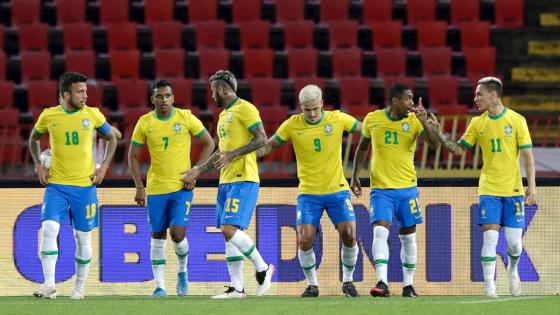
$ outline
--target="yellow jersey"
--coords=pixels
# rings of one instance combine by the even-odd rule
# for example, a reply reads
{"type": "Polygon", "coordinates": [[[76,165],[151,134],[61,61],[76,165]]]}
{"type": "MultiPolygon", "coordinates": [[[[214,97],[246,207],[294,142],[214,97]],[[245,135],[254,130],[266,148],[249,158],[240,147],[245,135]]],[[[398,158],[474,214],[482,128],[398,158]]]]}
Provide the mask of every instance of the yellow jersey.
{"type": "Polygon", "coordinates": [[[84,105],[83,108],[72,112],[67,111],[62,105],[47,108],[41,113],[34,127],[35,131],[40,134],[49,134],[49,138],[51,151],[51,163],[49,183],[56,184],[78,186],[83,187],[92,185],[92,179],[95,168],[93,152],[93,141],[96,130],[105,135],[109,134],[111,128],[103,115],[98,108],[84,105]]]}
{"type": "Polygon", "coordinates": [[[173,108],[169,116],[165,117],[159,117],[155,110],[140,117],[134,129],[131,141],[131,144],[137,146],[143,146],[147,144],[150,155],[151,162],[147,177],[147,193],[151,195],[175,192],[183,188],[184,183],[180,180],[182,176],[180,173],[191,168],[191,161],[190,157],[191,145],[191,135],[198,137],[202,136],[206,131],[201,121],[188,110],[173,108]]]}
{"type": "MultiPolygon", "coordinates": [[[[220,152],[227,152],[235,150],[248,144],[253,138],[252,130],[262,124],[261,118],[257,109],[254,105],[247,101],[237,97],[233,102],[226,107],[219,115],[218,126],[219,148],[220,152]]],[[[219,183],[223,184],[243,181],[260,182],[256,157],[256,151],[237,157],[225,168],[221,170],[219,183]]]]}
{"type": "Polygon", "coordinates": [[[472,119],[465,133],[460,140],[460,143],[467,148],[471,148],[478,142],[481,148],[483,160],[483,165],[479,182],[479,194],[506,197],[524,195],[523,187],[519,163],[519,150],[532,147],[531,138],[525,118],[521,115],[508,108],[504,108],[503,112],[495,117],[486,112],[479,116],[472,119]]]}
{"type": "Polygon", "coordinates": [[[418,137],[424,132],[422,125],[414,113],[409,113],[407,117],[400,119],[393,119],[387,109],[383,109],[368,113],[363,121],[362,132],[362,136],[371,140],[372,154],[370,169],[370,184],[371,188],[393,189],[408,188],[417,185],[417,179],[414,164],[414,154],[416,149],[418,137]]]}

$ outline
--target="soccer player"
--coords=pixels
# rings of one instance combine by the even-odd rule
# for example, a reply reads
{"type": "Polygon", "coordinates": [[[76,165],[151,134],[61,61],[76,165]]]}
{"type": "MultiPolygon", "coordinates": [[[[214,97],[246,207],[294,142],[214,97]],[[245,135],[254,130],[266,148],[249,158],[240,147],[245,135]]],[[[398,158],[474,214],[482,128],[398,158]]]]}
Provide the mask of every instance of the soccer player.
{"type": "Polygon", "coordinates": [[[198,138],[203,147],[198,161],[206,161],[213,151],[215,146],[213,140],[199,119],[192,114],[190,110],[185,110],[174,107],[174,96],[171,84],[165,80],[156,80],[151,83],[151,102],[155,106],[155,110],[140,117],[134,129],[128,154],[129,166],[136,188],[135,202],[144,207],[146,203],[146,192],[142,181],[140,168],[141,148],[146,145],[149,151],[151,162],[147,177],[147,209],[149,221],[151,228],[151,259],[156,288],[151,297],[163,297],[167,295],[164,283],[164,276],[166,260],[166,240],[168,227],[172,239],[178,263],[178,279],[176,289],[177,295],[182,296],[188,295],[188,276],[187,265],[189,246],[186,236],[186,228],[189,222],[189,215],[193,194],[194,183],[186,187],[181,180],[181,172],[191,168],[190,152],[191,148],[191,136],[198,138]]]}
{"type": "Polygon", "coordinates": [[[255,295],[263,296],[269,288],[274,270],[274,266],[265,262],[251,239],[244,231],[249,225],[257,200],[259,188],[259,177],[255,151],[266,144],[266,135],[257,108],[252,104],[236,96],[237,80],[229,70],[218,70],[209,80],[212,92],[212,96],[217,105],[224,108],[219,117],[217,128],[219,140],[219,148],[206,162],[187,171],[182,180],[188,185],[193,183],[200,174],[215,168],[220,170],[220,176],[216,210],[217,214],[216,227],[220,228],[224,236],[226,248],[225,252],[228,269],[231,279],[231,284],[225,292],[211,297],[217,299],[240,298],[246,298],[243,282],[243,262],[244,256],[250,259],[256,269],[257,290],[255,295]]]}
{"type": "Polygon", "coordinates": [[[357,297],[358,293],[353,283],[353,277],[358,251],[356,240],[356,220],[351,200],[349,185],[344,176],[342,164],[342,140],[343,132],[361,133],[361,123],[351,116],[339,111],[323,111],[322,91],[315,85],[307,85],[299,93],[299,101],[303,113],[292,116],[283,123],[268,141],[266,146],[257,151],[258,157],[268,154],[287,142],[291,140],[296,155],[299,184],[299,192],[297,200],[297,223],[298,257],[308,283],[301,297],[317,297],[319,293],[316,271],[316,260],[313,246],[320,224],[320,220],[324,210],[326,210],[342,241],[341,258],[343,266],[343,281],[342,292],[349,297],[357,297]]]}
{"type": "Polygon", "coordinates": [[[440,141],[448,150],[457,155],[462,155],[465,150],[471,148],[478,142],[481,148],[484,163],[479,181],[479,194],[478,223],[483,229],[483,244],[481,256],[485,286],[485,295],[491,297],[497,297],[494,280],[496,265],[496,248],[498,241],[500,227],[504,227],[507,244],[507,250],[509,261],[507,268],[511,295],[518,297],[521,293],[521,283],[519,278],[517,265],[522,251],[522,230],[525,224],[524,207],[524,201],[530,205],[535,204],[538,197],[536,187],[534,162],[531,139],[526,121],[523,116],[504,106],[501,100],[503,84],[497,77],[486,77],[479,80],[476,90],[475,103],[483,113],[479,116],[472,119],[465,133],[458,143],[449,140],[443,133],[439,133],[440,141]],[[520,151],[523,157],[528,182],[528,186],[524,196],[523,186],[519,164],[519,155],[520,151]]]}
{"type": "Polygon", "coordinates": [[[350,187],[356,196],[360,198],[362,191],[358,175],[367,155],[370,144],[373,152],[371,160],[370,183],[371,188],[370,199],[370,221],[373,226],[373,237],[372,249],[378,283],[369,291],[372,296],[388,297],[390,293],[388,288],[387,267],[389,255],[388,238],[393,216],[396,217],[399,227],[399,236],[402,246],[400,255],[402,263],[403,279],[403,287],[402,295],[406,297],[416,297],[417,295],[413,286],[413,277],[417,262],[416,225],[423,222],[418,196],[417,181],[414,165],[414,156],[417,140],[421,136],[433,148],[437,148],[439,144],[435,128],[437,123],[433,117],[428,117],[420,99],[418,105],[414,107],[412,90],[405,85],[397,83],[391,86],[388,93],[389,105],[384,109],[371,112],[363,120],[362,136],[355,154],[351,183],[350,187]]]}
{"type": "Polygon", "coordinates": [[[41,213],[42,227],[41,260],[45,282],[32,294],[37,297],[51,299],[56,298],[55,279],[55,268],[58,255],[57,239],[60,227],[60,223],[64,221],[69,210],[76,243],[76,281],[71,294],[71,299],[84,299],[84,285],[89,272],[92,255],[91,238],[91,230],[98,226],[98,201],[95,187],[102,182],[116,149],[116,138],[105,118],[99,109],[85,105],[87,98],[86,76],[75,72],[66,72],[59,78],[59,89],[62,95],[62,101],[60,105],[45,109],[38,118],[29,138],[29,149],[41,184],[46,186],[41,213]],[[95,169],[92,148],[95,130],[107,139],[108,143],[104,158],[100,167],[95,169]],[[52,157],[51,167],[48,171],[40,162],[40,137],[48,132],[52,157]]]}

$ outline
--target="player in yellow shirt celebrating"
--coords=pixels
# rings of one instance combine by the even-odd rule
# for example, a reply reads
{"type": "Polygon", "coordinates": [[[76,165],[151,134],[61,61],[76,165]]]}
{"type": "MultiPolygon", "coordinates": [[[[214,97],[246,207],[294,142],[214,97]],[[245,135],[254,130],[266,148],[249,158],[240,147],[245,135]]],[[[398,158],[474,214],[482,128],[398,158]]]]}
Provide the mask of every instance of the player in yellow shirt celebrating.
{"type": "Polygon", "coordinates": [[[151,162],[147,177],[147,209],[149,221],[151,228],[151,259],[156,288],[151,297],[167,297],[164,281],[164,276],[166,261],[166,247],[167,229],[169,228],[178,263],[178,278],[176,291],[179,296],[185,296],[188,291],[188,278],[187,265],[189,245],[185,236],[193,195],[194,184],[185,186],[181,180],[181,173],[191,168],[191,161],[190,157],[192,136],[199,138],[203,147],[198,161],[205,161],[212,153],[215,146],[213,140],[199,119],[188,110],[174,107],[174,96],[171,84],[165,80],[155,80],[150,84],[151,100],[156,109],[140,117],[134,129],[129,150],[129,167],[135,183],[136,191],[135,201],[143,207],[146,203],[146,192],[142,181],[140,168],[141,148],[147,145],[149,151],[151,162]]]}
{"type": "Polygon", "coordinates": [[[219,117],[218,125],[219,149],[206,162],[187,171],[183,180],[187,185],[192,184],[201,173],[216,168],[220,170],[220,177],[216,208],[217,216],[216,227],[220,228],[226,241],[226,260],[231,280],[231,286],[223,293],[212,297],[217,299],[240,298],[246,298],[243,283],[243,256],[248,258],[255,264],[257,285],[256,296],[263,296],[270,287],[271,281],[274,270],[274,266],[265,262],[251,239],[244,231],[249,225],[257,200],[259,188],[259,177],[255,151],[266,143],[266,135],[257,108],[252,104],[236,96],[237,81],[234,75],[226,70],[219,70],[209,80],[212,91],[212,96],[217,105],[224,108],[219,117]]]}
{"type": "Polygon", "coordinates": [[[292,116],[283,123],[268,141],[266,146],[256,151],[259,157],[268,154],[286,142],[291,141],[296,155],[299,184],[299,194],[297,200],[297,217],[298,257],[308,283],[301,297],[317,297],[319,293],[316,272],[316,261],[313,244],[319,228],[321,217],[325,209],[338,232],[343,243],[341,251],[343,278],[342,292],[349,297],[357,297],[358,293],[353,283],[353,277],[358,251],[356,240],[356,220],[352,204],[348,183],[344,176],[342,164],[342,140],[343,132],[360,132],[362,126],[360,122],[351,116],[339,111],[323,111],[322,91],[315,85],[307,85],[299,93],[299,101],[303,113],[292,116]]]}
{"type": "Polygon", "coordinates": [[[537,199],[534,162],[531,139],[526,121],[523,116],[504,106],[501,100],[502,90],[502,83],[497,77],[486,77],[479,80],[476,90],[475,102],[483,114],[472,119],[465,133],[457,144],[439,132],[440,142],[455,155],[462,155],[464,150],[471,148],[478,142],[481,148],[484,163],[479,181],[479,194],[480,200],[478,212],[478,223],[483,227],[483,245],[481,253],[481,259],[485,284],[485,296],[497,297],[494,280],[496,264],[496,247],[498,242],[500,227],[504,227],[509,261],[507,269],[509,278],[511,295],[518,296],[521,292],[521,283],[519,278],[517,266],[522,250],[522,230],[525,224],[524,207],[524,201],[530,205],[535,204],[537,199]],[[524,200],[524,189],[519,164],[519,155],[520,151],[523,158],[528,181],[528,185],[524,200]]]}
{"type": "Polygon", "coordinates": [[[371,190],[370,197],[370,221],[373,225],[373,235],[372,251],[375,261],[375,266],[378,283],[369,293],[373,296],[389,296],[387,277],[387,265],[389,256],[388,239],[392,218],[396,217],[399,227],[399,236],[402,244],[400,256],[402,262],[403,278],[403,297],[416,297],[417,295],[413,286],[413,277],[417,262],[416,225],[423,222],[418,196],[417,181],[414,165],[414,156],[418,137],[422,136],[431,147],[439,147],[436,129],[437,123],[433,117],[428,116],[419,99],[419,105],[414,106],[412,91],[404,84],[395,84],[390,87],[388,95],[390,105],[386,108],[369,113],[363,121],[362,136],[355,154],[352,176],[351,188],[358,198],[362,193],[358,174],[366,158],[370,144],[373,152],[371,160],[370,181],[371,190]]]}
{"type": "Polygon", "coordinates": [[[42,227],[41,259],[45,281],[33,294],[37,297],[51,299],[56,298],[55,279],[55,270],[58,253],[57,239],[61,225],[69,210],[76,242],[76,281],[71,294],[71,299],[84,299],[84,285],[88,275],[92,256],[91,237],[91,230],[98,226],[98,202],[95,185],[102,182],[116,149],[116,138],[105,118],[99,109],[87,106],[87,76],[74,72],[66,72],[59,78],[59,88],[62,100],[60,105],[45,109],[38,118],[29,140],[29,149],[41,184],[46,186],[41,213],[42,227]],[[100,167],[96,169],[92,150],[94,135],[97,130],[108,142],[103,161],[100,167]],[[52,157],[50,169],[46,169],[40,162],[40,137],[48,133],[52,157]]]}

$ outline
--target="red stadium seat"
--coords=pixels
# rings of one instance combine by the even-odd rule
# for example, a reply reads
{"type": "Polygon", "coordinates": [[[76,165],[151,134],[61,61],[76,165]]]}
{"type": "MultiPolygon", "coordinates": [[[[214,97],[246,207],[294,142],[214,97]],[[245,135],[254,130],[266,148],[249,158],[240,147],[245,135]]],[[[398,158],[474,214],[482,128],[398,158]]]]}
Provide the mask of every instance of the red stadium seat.
{"type": "Polygon", "coordinates": [[[119,23],[117,24],[111,23],[107,25],[108,50],[113,50],[117,49],[126,50],[132,50],[137,48],[137,28],[135,23],[119,23]]]}
{"type": "Polygon", "coordinates": [[[421,21],[416,24],[417,30],[417,42],[418,50],[427,47],[445,47],[447,39],[447,23],[442,21],[421,21]]]}
{"type": "Polygon", "coordinates": [[[264,107],[275,107],[281,105],[281,91],[282,85],[281,80],[277,79],[251,79],[252,103],[260,109],[264,107]]]}
{"type": "Polygon", "coordinates": [[[74,24],[64,24],[62,27],[63,31],[64,43],[64,51],[73,50],[91,50],[93,46],[93,26],[89,23],[78,23],[74,24]]]}
{"type": "Polygon", "coordinates": [[[321,0],[320,5],[320,20],[322,24],[329,21],[338,20],[347,20],[349,11],[349,1],[345,0],[321,0]]]}
{"type": "Polygon", "coordinates": [[[0,80],[0,108],[9,108],[13,107],[14,91],[14,86],[13,82],[0,80]]]}
{"type": "Polygon", "coordinates": [[[373,40],[372,40],[374,49],[389,47],[402,47],[402,21],[378,21],[371,24],[372,30],[373,40]]]}
{"type": "Polygon", "coordinates": [[[57,24],[60,25],[68,24],[81,23],[85,22],[86,6],[86,0],[57,0],[56,3],[57,24]]]}
{"type": "Polygon", "coordinates": [[[20,165],[22,162],[22,148],[24,144],[20,136],[19,115],[19,110],[10,108],[8,109],[0,109],[0,166],[2,166],[5,162],[9,168],[8,174],[12,174],[18,170],[14,169],[16,165],[20,165]]]}
{"type": "MultiPolygon", "coordinates": [[[[383,78],[385,92],[385,96],[387,97],[389,90],[390,87],[394,84],[398,83],[403,84],[410,88],[410,89],[414,90],[415,84],[414,79],[410,77],[402,76],[388,76],[383,78]]],[[[386,103],[389,103],[389,100],[387,98],[386,103]]]]}
{"type": "Polygon", "coordinates": [[[293,48],[307,48],[313,46],[313,23],[310,21],[294,21],[290,22],[284,22],[284,44],[286,48],[292,47],[293,48]]]}
{"type": "Polygon", "coordinates": [[[21,75],[22,81],[35,80],[49,80],[51,72],[51,53],[44,51],[39,52],[24,52],[20,54],[21,58],[21,75]]]}
{"type": "Polygon", "coordinates": [[[175,0],[144,0],[145,24],[150,24],[156,22],[163,22],[172,21],[174,16],[174,12],[175,0]]]}
{"type": "Polygon", "coordinates": [[[148,92],[148,83],[146,80],[136,79],[121,79],[117,80],[114,80],[114,84],[117,90],[118,97],[119,109],[126,107],[138,107],[145,108],[149,105],[148,92]]]}
{"type": "Polygon", "coordinates": [[[40,23],[40,12],[41,0],[11,0],[10,6],[11,8],[11,17],[12,25],[17,27],[18,26],[26,24],[31,24],[40,23]]]}
{"type": "Polygon", "coordinates": [[[284,0],[280,1],[275,1],[276,17],[276,23],[283,23],[289,21],[299,21],[304,20],[305,14],[305,0],[284,0]]]}
{"type": "Polygon", "coordinates": [[[217,18],[218,0],[188,0],[188,7],[189,23],[208,21],[214,20],[217,18]]]}
{"type": "Polygon", "coordinates": [[[259,109],[259,113],[262,120],[267,135],[272,136],[283,121],[284,122],[288,117],[289,110],[287,107],[279,106],[266,106],[260,107],[256,104],[259,109]]]}
{"type": "Polygon", "coordinates": [[[345,106],[345,108],[348,114],[357,119],[361,121],[371,112],[377,111],[378,107],[377,105],[348,105],[350,106],[345,106]]]}
{"type": "Polygon", "coordinates": [[[329,34],[329,44],[331,48],[352,48],[357,46],[358,36],[358,22],[350,20],[337,20],[328,22],[329,34]]]}
{"type": "Polygon", "coordinates": [[[486,21],[478,21],[474,22],[464,22],[460,24],[461,44],[461,48],[470,47],[486,47],[490,46],[490,23],[486,21]]]}
{"type": "Polygon", "coordinates": [[[0,51],[0,82],[4,81],[6,78],[6,56],[3,51],[0,51]]]}
{"type": "Polygon", "coordinates": [[[192,103],[192,82],[190,79],[180,78],[173,78],[168,80],[171,83],[175,100],[175,106],[182,108],[187,108],[192,110],[194,107],[192,103]]]}
{"type": "Polygon", "coordinates": [[[48,40],[49,26],[45,24],[29,24],[25,25],[18,26],[19,43],[20,51],[30,51],[34,50],[39,51],[48,51],[48,40]]]}
{"type": "Polygon", "coordinates": [[[238,23],[239,25],[241,44],[242,49],[255,48],[269,48],[269,42],[270,22],[267,21],[255,20],[252,21],[242,21],[238,23]]]}
{"type": "Polygon", "coordinates": [[[479,21],[480,4],[480,0],[450,0],[451,22],[452,25],[458,25],[464,22],[475,21],[479,21]]]}
{"type": "Polygon", "coordinates": [[[0,51],[4,51],[4,39],[5,29],[4,25],[1,25],[0,23],[0,51]]]}
{"type": "Polygon", "coordinates": [[[109,50],[109,57],[111,65],[111,76],[112,80],[121,78],[136,79],[139,77],[140,67],[140,52],[136,50],[109,50]]]}
{"type": "Polygon", "coordinates": [[[407,50],[403,48],[381,48],[376,50],[377,70],[377,76],[381,77],[392,76],[406,76],[406,60],[407,50]]]}
{"type": "Polygon", "coordinates": [[[437,48],[425,48],[419,51],[422,59],[422,72],[424,77],[435,76],[447,76],[451,75],[451,64],[452,52],[450,48],[446,47],[441,47],[437,48]]]}
{"type": "Polygon", "coordinates": [[[100,24],[103,25],[110,23],[125,23],[129,21],[129,0],[99,0],[99,8],[100,24]]]}
{"type": "Polygon", "coordinates": [[[152,37],[152,45],[154,49],[159,48],[164,48],[168,49],[173,48],[182,48],[182,30],[183,28],[181,23],[177,21],[171,21],[169,22],[164,22],[154,23],[150,24],[150,26],[152,37]]]}
{"type": "Polygon", "coordinates": [[[239,23],[243,21],[252,21],[261,19],[261,0],[233,0],[231,6],[232,15],[232,19],[234,23],[239,23]]]}
{"type": "Polygon", "coordinates": [[[297,48],[287,50],[288,63],[289,75],[290,78],[303,77],[315,77],[317,74],[318,50],[314,48],[297,48]]]}
{"type": "Polygon", "coordinates": [[[367,106],[370,104],[369,100],[370,82],[369,78],[359,77],[346,77],[344,78],[340,78],[340,83],[339,87],[340,93],[340,102],[342,106],[367,106]]]}
{"type": "Polygon", "coordinates": [[[154,49],[155,59],[155,72],[157,78],[184,78],[185,60],[185,53],[183,49],[154,49]]]}
{"type": "Polygon", "coordinates": [[[490,75],[494,75],[496,68],[496,51],[495,47],[473,48],[467,48],[469,47],[463,49],[463,53],[465,57],[466,61],[466,69],[467,77],[484,77],[490,75]]]}
{"type": "Polygon", "coordinates": [[[262,77],[263,78],[269,78],[273,76],[273,71],[274,51],[270,49],[243,49],[244,61],[244,79],[250,79],[262,77]]]}
{"type": "Polygon", "coordinates": [[[352,76],[361,76],[362,54],[362,50],[358,48],[348,48],[344,49],[332,49],[332,67],[333,77],[352,76]]]}
{"type": "Polygon", "coordinates": [[[363,24],[370,24],[379,21],[387,21],[392,20],[393,0],[363,0],[363,24]]]}
{"type": "Polygon", "coordinates": [[[454,104],[452,105],[445,106],[438,108],[438,114],[443,116],[460,115],[467,115],[468,113],[468,107],[463,105],[454,104]]]}
{"type": "Polygon", "coordinates": [[[458,83],[457,78],[453,77],[430,77],[428,80],[428,87],[429,93],[430,107],[440,108],[440,107],[449,105],[453,105],[458,103],[458,83]]]}
{"type": "Polygon", "coordinates": [[[200,69],[199,73],[199,78],[203,80],[207,80],[211,76],[218,70],[229,69],[229,50],[223,49],[199,49],[199,63],[200,69]]]}
{"type": "Polygon", "coordinates": [[[436,0],[406,0],[407,20],[407,25],[415,25],[421,21],[435,21],[436,4],[436,0]]]}
{"type": "Polygon", "coordinates": [[[24,81],[24,83],[27,87],[28,105],[29,112],[34,108],[44,108],[53,106],[58,104],[58,85],[57,81],[47,80],[34,80],[30,81],[24,81]]]}
{"type": "Polygon", "coordinates": [[[94,80],[88,80],[87,85],[87,104],[90,106],[98,107],[102,107],[103,101],[103,86],[98,82],[94,80]]]}
{"type": "Polygon", "coordinates": [[[93,50],[70,50],[65,53],[65,71],[75,71],[83,74],[90,78],[96,78],[95,67],[95,60],[96,62],[95,53],[93,50]]]}
{"type": "Polygon", "coordinates": [[[495,11],[495,24],[500,28],[517,28],[523,26],[524,22],[524,8],[525,0],[494,0],[495,11]]]}
{"type": "Polygon", "coordinates": [[[196,34],[197,49],[206,48],[223,48],[225,41],[225,22],[220,20],[215,21],[197,22],[194,26],[196,34]]]}

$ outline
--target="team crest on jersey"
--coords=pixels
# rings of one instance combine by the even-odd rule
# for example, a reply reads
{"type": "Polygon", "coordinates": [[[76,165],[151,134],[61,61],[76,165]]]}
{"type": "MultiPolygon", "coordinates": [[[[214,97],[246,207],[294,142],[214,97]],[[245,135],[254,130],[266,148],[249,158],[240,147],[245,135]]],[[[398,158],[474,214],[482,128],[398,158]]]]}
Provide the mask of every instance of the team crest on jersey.
{"type": "Polygon", "coordinates": [[[228,122],[232,122],[233,120],[234,113],[232,112],[228,112],[226,117],[226,121],[228,122]]]}
{"type": "Polygon", "coordinates": [[[179,123],[175,123],[173,129],[174,127],[174,131],[177,133],[179,133],[181,130],[181,124],[179,123]]]}
{"type": "Polygon", "coordinates": [[[402,130],[405,132],[409,132],[410,130],[410,124],[408,122],[404,122],[402,125],[402,130]]]}
{"type": "Polygon", "coordinates": [[[333,129],[332,125],[328,123],[325,126],[324,131],[325,129],[325,133],[328,137],[328,135],[332,135],[333,129]]]}
{"type": "Polygon", "coordinates": [[[512,126],[508,125],[506,126],[505,127],[505,133],[506,135],[510,135],[511,134],[513,130],[512,126]]]}
{"type": "Polygon", "coordinates": [[[85,129],[89,128],[90,124],[91,123],[89,119],[83,119],[82,121],[82,125],[84,129],[85,129]]]}

